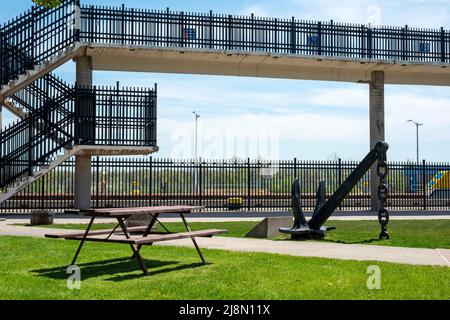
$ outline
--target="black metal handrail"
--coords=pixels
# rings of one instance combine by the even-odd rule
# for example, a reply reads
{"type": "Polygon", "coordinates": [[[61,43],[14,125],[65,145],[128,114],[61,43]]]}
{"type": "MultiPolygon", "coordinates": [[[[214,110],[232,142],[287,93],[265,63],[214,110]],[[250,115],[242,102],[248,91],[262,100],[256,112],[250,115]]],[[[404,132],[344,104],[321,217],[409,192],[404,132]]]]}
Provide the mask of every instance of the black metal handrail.
{"type": "Polygon", "coordinates": [[[83,5],[81,9],[81,23],[80,38],[82,42],[128,45],[189,48],[220,50],[253,51],[272,53],[368,59],[450,63],[450,33],[443,29],[428,29],[405,27],[392,27],[388,26],[372,27],[366,25],[329,22],[316,22],[293,19],[266,18],[253,16],[238,16],[207,13],[199,13],[136,9],[123,6],[119,8],[91,6],[83,5]]]}
{"type": "MultiPolygon", "coordinates": [[[[9,98],[18,106],[21,107],[24,112],[29,112],[36,111],[42,107],[42,105],[51,100],[60,100],[64,97],[68,98],[73,86],[69,85],[65,82],[52,74],[48,74],[43,77],[30,84],[30,85],[17,92],[9,98]]],[[[65,109],[65,104],[61,104],[61,108],[59,110],[64,113],[67,112],[73,112],[73,109],[65,109]]]]}
{"type": "Polygon", "coordinates": [[[24,119],[12,125],[0,133],[1,162],[0,179],[0,188],[6,187],[21,177],[26,175],[31,176],[35,168],[39,167],[48,163],[50,156],[54,155],[60,150],[68,146],[74,141],[73,132],[73,116],[71,115],[61,118],[58,112],[54,112],[58,109],[58,103],[51,103],[41,109],[37,112],[32,112],[24,119]]]}
{"type": "Polygon", "coordinates": [[[0,30],[0,84],[5,84],[23,74],[28,70],[33,69],[34,66],[48,60],[59,52],[71,45],[77,40],[78,35],[76,27],[76,16],[79,5],[79,0],[65,0],[62,5],[55,8],[49,9],[35,6],[15,19],[5,24],[0,30]]]}

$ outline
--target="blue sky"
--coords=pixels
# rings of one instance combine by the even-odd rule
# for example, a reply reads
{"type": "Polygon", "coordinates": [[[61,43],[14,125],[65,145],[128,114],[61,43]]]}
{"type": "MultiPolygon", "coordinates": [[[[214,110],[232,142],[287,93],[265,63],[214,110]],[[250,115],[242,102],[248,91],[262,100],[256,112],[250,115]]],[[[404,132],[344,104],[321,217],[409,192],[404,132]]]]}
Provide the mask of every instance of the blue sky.
{"type": "MultiPolygon", "coordinates": [[[[302,159],[332,159],[338,156],[344,159],[359,160],[369,149],[368,88],[366,84],[289,80],[140,73],[94,72],[94,84],[114,85],[118,79],[123,86],[151,86],[158,82],[159,102],[158,143],[161,149],[159,156],[187,158],[193,155],[194,130],[193,109],[201,114],[200,123],[200,155],[207,158],[238,157],[254,157],[289,159],[295,157],[302,159]]],[[[443,27],[450,30],[450,0],[359,1],[303,0],[255,1],[246,0],[210,1],[154,1],[130,0],[125,3],[130,7],[195,11],[213,11],[218,13],[245,14],[255,13],[262,16],[295,17],[308,20],[332,20],[345,22],[366,23],[371,20],[384,25],[405,25],[434,28],[443,27]]],[[[415,127],[406,120],[413,119],[425,123],[421,130],[421,157],[431,161],[450,161],[450,89],[443,87],[415,86],[386,86],[386,139],[390,145],[389,158],[393,160],[415,160],[415,127]]],[[[2,22],[27,9],[32,0],[15,0],[11,6],[5,0],[0,3],[0,18],[2,22]]],[[[69,81],[74,81],[74,63],[68,63],[55,72],[69,81]]],[[[110,1],[82,0],[82,4],[121,5],[123,1],[110,1]]]]}

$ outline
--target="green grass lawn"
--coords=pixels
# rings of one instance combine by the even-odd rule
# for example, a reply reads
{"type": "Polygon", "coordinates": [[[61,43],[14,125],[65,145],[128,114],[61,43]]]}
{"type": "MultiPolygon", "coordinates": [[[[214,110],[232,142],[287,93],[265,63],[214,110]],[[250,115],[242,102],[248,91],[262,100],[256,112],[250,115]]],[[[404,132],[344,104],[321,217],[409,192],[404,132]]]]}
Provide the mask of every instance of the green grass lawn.
{"type": "MultiPolygon", "coordinates": [[[[336,230],[330,231],[324,241],[353,244],[366,244],[392,246],[426,248],[439,248],[450,249],[450,220],[394,220],[390,222],[388,229],[391,235],[391,240],[385,241],[378,241],[378,236],[380,231],[380,227],[377,221],[330,221],[326,225],[337,226],[336,230]]],[[[232,222],[190,223],[191,229],[196,230],[215,228],[225,229],[229,232],[222,236],[235,237],[242,237],[256,225],[256,222],[247,222],[232,222]]],[[[48,227],[54,228],[75,229],[85,229],[87,225],[68,224],[70,225],[53,225],[48,227]]],[[[166,223],[164,224],[170,231],[184,231],[184,226],[180,223],[166,223]]],[[[112,228],[113,224],[99,224],[94,226],[94,229],[112,228]]],[[[280,240],[288,239],[287,235],[274,238],[280,240]]],[[[164,230],[159,227],[159,230],[164,230]]]]}
{"type": "Polygon", "coordinates": [[[150,277],[143,276],[135,261],[129,259],[131,251],[126,245],[86,243],[78,260],[82,279],[81,290],[69,290],[66,286],[68,275],[66,269],[75,251],[77,243],[71,241],[17,237],[0,237],[0,298],[5,299],[446,299],[450,299],[450,267],[421,267],[378,262],[363,262],[313,258],[308,258],[256,253],[239,253],[203,249],[209,265],[200,265],[195,249],[153,246],[142,248],[142,254],[150,271],[150,277]],[[366,286],[368,265],[377,264],[381,270],[381,290],[369,290],[366,286]]]}

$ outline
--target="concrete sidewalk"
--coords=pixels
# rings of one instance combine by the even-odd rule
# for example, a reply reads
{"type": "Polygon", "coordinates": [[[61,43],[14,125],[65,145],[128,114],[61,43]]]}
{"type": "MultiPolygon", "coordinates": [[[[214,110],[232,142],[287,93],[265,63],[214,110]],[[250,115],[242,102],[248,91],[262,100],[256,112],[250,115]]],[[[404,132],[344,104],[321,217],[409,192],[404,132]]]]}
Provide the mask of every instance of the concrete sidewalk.
{"type": "MultiPolygon", "coordinates": [[[[206,215],[204,217],[198,216],[188,216],[186,217],[189,222],[239,222],[241,221],[260,222],[266,217],[260,216],[247,217],[243,216],[239,217],[231,216],[233,217],[225,217],[221,216],[217,217],[206,215]]],[[[400,216],[391,216],[389,219],[393,221],[398,220],[450,220],[450,215],[431,215],[427,216],[411,215],[404,215],[400,216]]],[[[88,224],[91,217],[75,216],[65,217],[63,216],[56,216],[54,220],[54,224],[88,224]]],[[[350,215],[348,216],[333,216],[327,221],[378,221],[378,216],[358,215],[350,215]]],[[[2,222],[12,225],[22,224],[24,225],[30,223],[30,217],[25,217],[16,216],[7,218],[2,222]]],[[[180,217],[165,216],[158,219],[162,222],[180,222],[180,217]]],[[[117,223],[117,219],[103,218],[97,218],[94,223],[117,223]]],[[[291,213],[288,217],[292,217],[291,213]]]]}
{"type": "MultiPolygon", "coordinates": [[[[370,261],[380,261],[405,264],[416,265],[445,266],[450,267],[450,250],[446,249],[425,249],[411,248],[389,247],[369,245],[347,244],[341,244],[325,242],[306,242],[280,241],[240,238],[215,237],[213,238],[198,238],[197,240],[201,248],[233,251],[238,252],[254,252],[280,254],[303,257],[310,257],[329,258],[347,260],[370,261]]],[[[5,222],[0,222],[0,236],[23,236],[43,238],[45,234],[52,234],[64,232],[72,232],[68,230],[49,229],[37,227],[29,227],[9,225],[5,222]]],[[[183,239],[157,244],[164,246],[177,246],[194,248],[190,239],[183,239]]]]}

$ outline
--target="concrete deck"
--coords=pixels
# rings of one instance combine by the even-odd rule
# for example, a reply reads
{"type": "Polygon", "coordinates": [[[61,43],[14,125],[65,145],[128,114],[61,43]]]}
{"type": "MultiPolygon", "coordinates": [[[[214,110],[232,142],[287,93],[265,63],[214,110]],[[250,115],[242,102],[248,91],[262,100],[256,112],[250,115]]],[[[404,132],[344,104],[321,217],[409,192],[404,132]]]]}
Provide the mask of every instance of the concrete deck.
{"type": "MultiPolygon", "coordinates": [[[[380,261],[413,265],[444,266],[450,267],[450,250],[446,249],[430,249],[408,248],[376,246],[372,245],[344,244],[340,244],[324,242],[302,242],[265,240],[242,238],[215,237],[213,238],[197,238],[199,245],[203,248],[241,252],[254,252],[278,254],[303,257],[313,257],[363,261],[380,261]]],[[[21,236],[43,238],[45,234],[59,233],[64,232],[70,232],[71,230],[50,229],[39,227],[30,227],[11,225],[11,221],[0,222],[0,236],[21,236]]],[[[183,239],[158,244],[156,245],[186,247],[192,248],[192,243],[190,239],[183,239]]]]}

